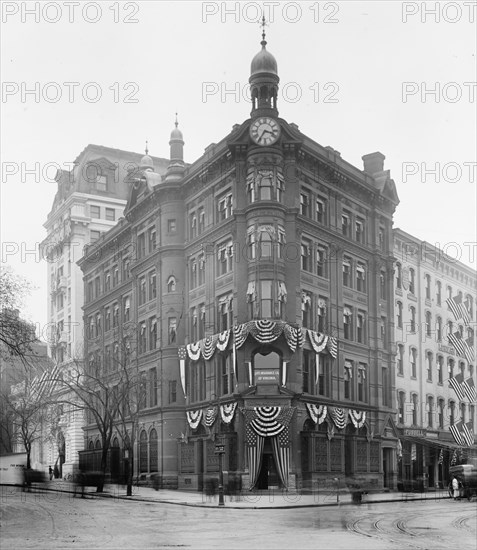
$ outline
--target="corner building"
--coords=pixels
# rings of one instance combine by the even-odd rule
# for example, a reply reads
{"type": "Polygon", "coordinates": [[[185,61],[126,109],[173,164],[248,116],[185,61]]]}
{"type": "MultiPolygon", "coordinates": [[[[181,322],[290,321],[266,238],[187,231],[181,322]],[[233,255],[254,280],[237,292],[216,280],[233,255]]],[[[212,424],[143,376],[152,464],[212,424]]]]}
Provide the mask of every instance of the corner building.
{"type": "MultiPolygon", "coordinates": [[[[102,281],[112,268],[122,274],[98,299],[86,303],[83,316],[88,327],[99,314],[106,320],[100,333],[92,331],[86,347],[86,359],[104,361],[105,371],[113,353],[120,353],[124,322],[137,327],[136,360],[144,381],[144,397],[137,437],[136,473],[144,479],[158,471],[165,486],[200,490],[220,473],[216,445],[223,442],[225,483],[248,489],[285,488],[314,489],[327,486],[336,477],[357,477],[377,487],[395,487],[397,469],[394,397],[394,342],[392,217],[398,201],[394,182],[383,168],[384,157],[380,152],[364,156],[364,171],[349,164],[333,148],[320,146],[278,115],[277,96],[279,81],[277,62],[262,40],[260,52],[252,60],[250,82],[252,102],[251,116],[190,165],[183,163],[183,137],[177,125],[170,136],[171,156],[166,175],[156,174],[145,156],[139,172],[130,176],[130,193],[124,220],[97,242],[80,262],[86,287],[97,277],[102,281]]],[[[85,428],[86,447],[93,450],[97,444],[97,431],[92,423],[85,428]]]]}

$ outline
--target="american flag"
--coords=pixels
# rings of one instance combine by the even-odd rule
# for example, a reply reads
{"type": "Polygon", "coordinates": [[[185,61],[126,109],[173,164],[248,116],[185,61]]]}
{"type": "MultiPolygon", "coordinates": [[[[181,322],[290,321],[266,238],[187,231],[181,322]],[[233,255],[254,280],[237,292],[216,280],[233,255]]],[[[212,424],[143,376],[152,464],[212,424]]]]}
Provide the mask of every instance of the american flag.
{"type": "Polygon", "coordinates": [[[464,341],[459,331],[458,331],[453,334],[448,334],[448,339],[451,344],[456,350],[457,354],[462,357],[465,357],[465,350],[464,341]]]}
{"type": "Polygon", "coordinates": [[[461,294],[450,298],[446,300],[446,303],[453,314],[456,320],[463,319],[466,326],[470,321],[470,316],[466,306],[463,302],[462,295],[461,294]]]}
{"type": "Polygon", "coordinates": [[[443,464],[444,459],[443,450],[444,449],[441,449],[439,454],[438,463],[439,464],[443,464]]]}
{"type": "Polygon", "coordinates": [[[452,424],[454,425],[449,426],[449,428],[457,444],[462,445],[464,444],[464,440],[462,434],[462,421],[460,421],[456,424],[452,424]]]}
{"type": "Polygon", "coordinates": [[[477,400],[477,394],[473,379],[474,378],[470,377],[462,383],[463,390],[470,402],[476,402],[477,400]]]}
{"type": "Polygon", "coordinates": [[[472,422],[468,422],[464,424],[463,423],[462,436],[465,442],[468,446],[470,446],[474,444],[474,438],[472,422]]]}
{"type": "Polygon", "coordinates": [[[450,465],[453,466],[457,463],[457,452],[458,451],[454,450],[451,461],[450,465]]]}
{"type": "Polygon", "coordinates": [[[458,373],[457,375],[451,378],[449,378],[449,383],[456,393],[460,401],[464,401],[465,397],[465,390],[463,386],[464,379],[462,374],[458,373]]]}
{"type": "Polygon", "coordinates": [[[471,336],[465,340],[464,341],[464,352],[466,360],[470,363],[474,361],[475,355],[474,340],[473,336],[471,336]]]}

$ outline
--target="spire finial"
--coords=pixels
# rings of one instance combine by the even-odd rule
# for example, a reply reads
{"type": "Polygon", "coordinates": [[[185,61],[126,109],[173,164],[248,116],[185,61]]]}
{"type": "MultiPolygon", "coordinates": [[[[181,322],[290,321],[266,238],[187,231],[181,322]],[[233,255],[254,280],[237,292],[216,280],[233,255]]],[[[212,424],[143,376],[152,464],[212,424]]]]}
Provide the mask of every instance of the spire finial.
{"type": "Polygon", "coordinates": [[[261,20],[260,25],[262,28],[262,43],[261,41],[262,46],[265,46],[267,42],[266,43],[265,36],[266,38],[265,27],[269,25],[266,22],[265,16],[263,15],[261,20]]]}
{"type": "Polygon", "coordinates": [[[148,140],[146,140],[145,154],[148,155],[148,140]]]}
{"type": "Polygon", "coordinates": [[[176,116],[175,123],[176,129],[178,126],[178,117],[177,119],[178,114],[176,111],[175,116],[176,116]]]}

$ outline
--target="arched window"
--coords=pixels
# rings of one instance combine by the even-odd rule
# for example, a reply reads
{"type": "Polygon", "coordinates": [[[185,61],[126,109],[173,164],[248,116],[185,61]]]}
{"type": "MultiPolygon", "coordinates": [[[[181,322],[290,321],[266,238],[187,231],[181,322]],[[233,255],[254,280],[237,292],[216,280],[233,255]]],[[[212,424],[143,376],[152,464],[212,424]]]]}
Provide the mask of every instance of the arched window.
{"type": "Polygon", "coordinates": [[[101,449],[101,442],[98,438],[98,440],[96,440],[95,444],[95,448],[96,450],[101,449]]]}
{"type": "Polygon", "coordinates": [[[158,442],[157,431],[153,428],[150,433],[149,444],[150,472],[158,472],[158,442]]]}
{"type": "Polygon", "coordinates": [[[433,357],[432,352],[428,351],[426,354],[427,377],[428,382],[429,381],[432,381],[432,367],[433,357]]]}
{"type": "Polygon", "coordinates": [[[271,348],[262,347],[252,355],[253,365],[253,378],[252,384],[267,384],[276,385],[281,383],[281,378],[282,360],[281,355],[271,348]]]}
{"type": "Polygon", "coordinates": [[[169,293],[177,291],[176,290],[176,280],[174,276],[172,275],[168,278],[167,285],[167,290],[169,293]]]}
{"type": "Polygon", "coordinates": [[[114,448],[118,448],[120,447],[118,438],[116,437],[115,436],[112,442],[112,447],[114,448]]]}
{"type": "Polygon", "coordinates": [[[401,289],[402,287],[402,267],[400,263],[397,263],[396,266],[396,288],[401,289]]]}
{"type": "Polygon", "coordinates": [[[425,314],[426,334],[426,336],[431,336],[431,328],[432,316],[430,311],[426,311],[425,314]]]}
{"type": "Polygon", "coordinates": [[[148,440],[146,431],[142,430],[139,441],[139,463],[140,473],[148,472],[148,440]]]}
{"type": "Polygon", "coordinates": [[[90,441],[88,445],[88,449],[90,450],[94,450],[94,445],[93,441],[90,441]]]}

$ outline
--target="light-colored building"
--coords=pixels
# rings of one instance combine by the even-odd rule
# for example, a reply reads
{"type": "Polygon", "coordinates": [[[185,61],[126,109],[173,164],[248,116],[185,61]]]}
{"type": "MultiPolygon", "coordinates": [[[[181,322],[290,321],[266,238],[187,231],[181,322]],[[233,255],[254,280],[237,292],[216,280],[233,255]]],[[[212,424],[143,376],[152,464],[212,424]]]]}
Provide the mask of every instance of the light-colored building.
{"type": "MultiPolygon", "coordinates": [[[[115,226],[122,217],[129,191],[125,179],[126,175],[138,169],[142,155],[117,149],[89,144],[78,156],[71,171],[59,170],[56,177],[58,187],[51,210],[44,225],[48,235],[41,244],[41,255],[47,261],[48,279],[48,294],[47,307],[49,356],[59,365],[60,373],[64,373],[70,361],[83,362],[83,318],[84,292],[81,270],[76,263],[82,256],[86,246],[100,239],[102,235],[115,226]]],[[[78,451],[83,450],[83,412],[65,404],[58,409],[60,415],[56,422],[57,441],[48,444],[44,453],[45,465],[57,464],[62,475],[70,473],[78,462],[78,451]]],[[[152,161],[158,173],[164,172],[168,162],[154,157],[152,161]]],[[[57,397],[65,398],[64,393],[57,397]]]]}
{"type": "Polygon", "coordinates": [[[438,248],[399,229],[394,229],[395,276],[394,281],[394,294],[396,357],[396,407],[398,411],[396,420],[402,445],[402,454],[399,464],[399,479],[404,485],[421,484],[434,487],[436,483],[446,486],[448,482],[448,468],[454,452],[475,455],[477,451],[476,445],[458,444],[449,428],[461,420],[474,428],[476,420],[475,401],[466,396],[462,400],[449,385],[448,379],[462,373],[464,381],[471,378],[475,381],[475,353],[472,359],[472,351],[476,322],[476,301],[477,279],[475,270],[448,256],[438,248]],[[468,319],[457,319],[447,303],[448,299],[462,300],[468,313],[468,319]],[[458,333],[463,340],[462,346],[467,352],[461,353],[448,341],[448,335],[458,333]]]}

